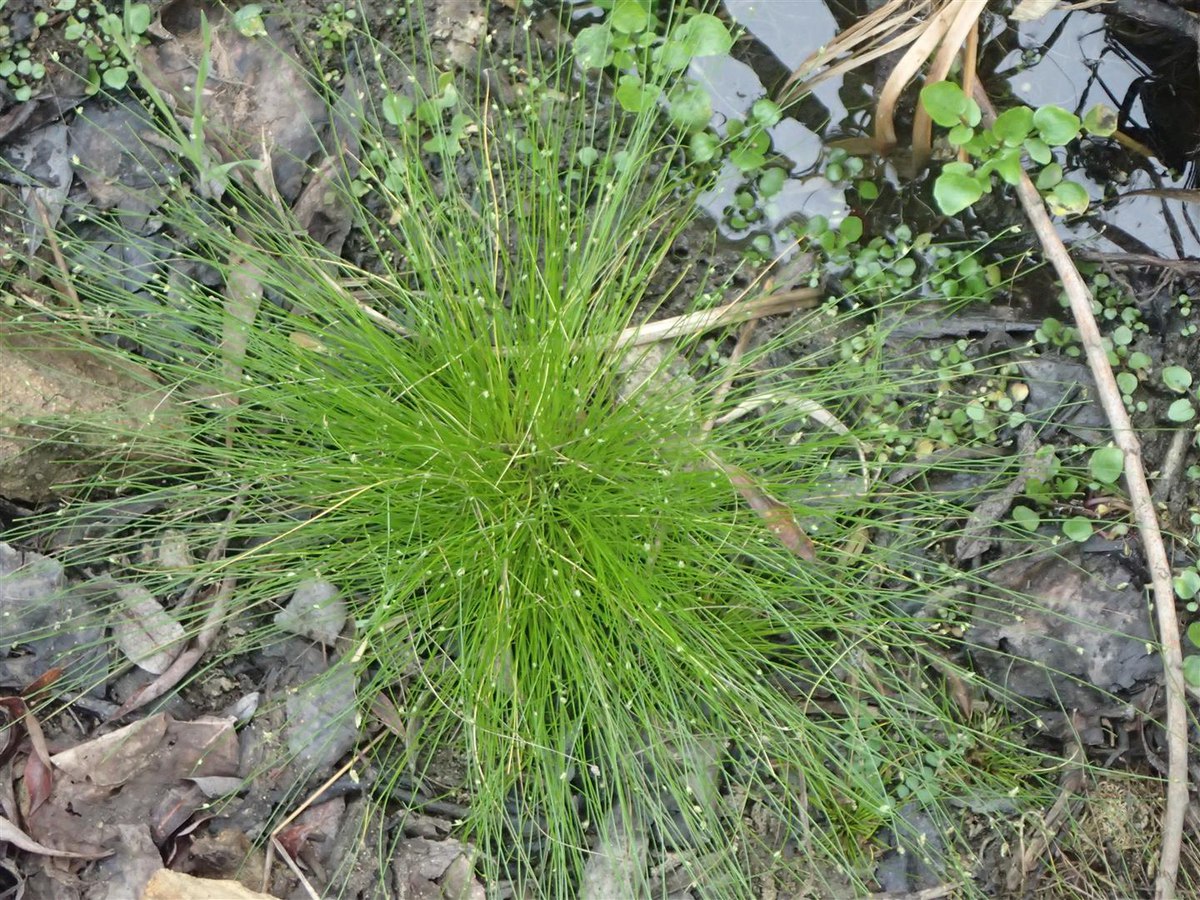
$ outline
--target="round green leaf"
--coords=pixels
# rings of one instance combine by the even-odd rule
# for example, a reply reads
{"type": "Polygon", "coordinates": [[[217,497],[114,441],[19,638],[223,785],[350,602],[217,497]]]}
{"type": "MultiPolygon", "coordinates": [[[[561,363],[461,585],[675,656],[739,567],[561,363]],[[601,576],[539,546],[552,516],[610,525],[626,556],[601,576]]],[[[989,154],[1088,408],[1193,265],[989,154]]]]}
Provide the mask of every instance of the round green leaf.
{"type": "Polygon", "coordinates": [[[959,213],[980,199],[983,193],[983,188],[975,177],[944,171],[936,180],[934,187],[934,198],[939,208],[945,215],[952,216],[959,213]]]}
{"type": "Polygon", "coordinates": [[[650,20],[649,3],[645,0],[616,0],[612,8],[609,23],[614,30],[627,34],[637,33],[646,29],[650,20]]]}
{"type": "Polygon", "coordinates": [[[1040,108],[1033,113],[1033,124],[1037,129],[1041,138],[1050,146],[1063,146],[1069,143],[1077,137],[1081,126],[1081,122],[1078,116],[1060,107],[1049,105],[1040,108]]]}
{"type": "MultiPolygon", "coordinates": [[[[1200,575],[1195,568],[1189,567],[1182,570],[1173,580],[1174,591],[1180,599],[1189,600],[1196,596],[1200,591],[1200,575]]],[[[1194,623],[1189,629],[1189,637],[1200,647],[1200,642],[1195,641],[1192,630],[1200,623],[1194,623]]]]}
{"type": "Polygon", "coordinates": [[[129,78],[129,73],[126,68],[119,66],[111,66],[104,70],[102,77],[105,85],[112,90],[121,90],[127,86],[129,78]]]}
{"type": "Polygon", "coordinates": [[[609,25],[599,24],[589,26],[581,30],[576,36],[572,46],[575,59],[584,69],[603,68],[611,63],[613,58],[612,35],[609,25]]]}
{"type": "Polygon", "coordinates": [[[1052,162],[1053,158],[1053,154],[1048,144],[1039,138],[1032,137],[1027,139],[1024,143],[1025,148],[1032,160],[1040,165],[1046,165],[1052,162]]]}
{"type": "Polygon", "coordinates": [[[401,94],[391,93],[384,97],[381,103],[383,116],[388,123],[397,126],[406,121],[413,114],[414,104],[411,99],[401,94]]]}
{"type": "Polygon", "coordinates": [[[1103,484],[1113,484],[1119,479],[1123,471],[1124,457],[1123,451],[1119,448],[1114,446],[1100,448],[1093,452],[1089,462],[1089,472],[1092,478],[1103,484]]]}
{"type": "MultiPolygon", "coordinates": [[[[1190,642],[1195,646],[1200,647],[1200,621],[1195,621],[1188,626],[1187,635],[1190,642]]],[[[1187,570],[1191,572],[1195,570],[1187,570]]]]}
{"type": "Polygon", "coordinates": [[[135,3],[126,7],[126,22],[129,33],[134,36],[139,36],[145,33],[149,27],[152,17],[150,6],[146,3],[135,3]]]}
{"type": "Polygon", "coordinates": [[[1179,423],[1187,422],[1193,419],[1196,415],[1195,410],[1190,402],[1185,398],[1181,398],[1174,401],[1169,407],[1167,412],[1167,416],[1171,421],[1179,423]]]}
{"type": "Polygon", "coordinates": [[[953,145],[959,147],[969,142],[974,136],[974,131],[970,126],[963,124],[958,124],[951,128],[948,137],[949,142],[953,145]]]}
{"type": "Polygon", "coordinates": [[[685,69],[691,61],[692,55],[685,42],[670,37],[659,47],[654,49],[654,59],[657,65],[668,71],[679,71],[685,69]]]}
{"type": "Polygon", "coordinates": [[[771,127],[779,123],[782,117],[782,111],[778,104],[767,98],[761,98],[754,102],[751,108],[751,117],[759,124],[765,127],[771,127]]]}
{"type": "Polygon", "coordinates": [[[669,99],[669,114],[672,121],[687,132],[701,131],[709,124],[713,113],[711,98],[707,90],[694,84],[679,90],[673,91],[669,99]]]}
{"type": "Polygon", "coordinates": [[[1192,376],[1189,370],[1181,366],[1173,365],[1164,368],[1161,374],[1164,385],[1169,389],[1178,393],[1184,393],[1192,384],[1192,376]]]}
{"type": "Polygon", "coordinates": [[[1012,518],[1017,525],[1028,532],[1032,532],[1036,530],[1040,523],[1040,515],[1034,510],[1025,506],[1015,506],[1012,511],[1012,518]]]}
{"type": "Polygon", "coordinates": [[[262,7],[258,4],[248,4],[237,9],[233,15],[233,24],[237,31],[245,37],[255,37],[268,35],[262,15],[262,7]]]}
{"type": "Polygon", "coordinates": [[[1101,137],[1107,137],[1112,135],[1117,131],[1118,119],[1116,111],[1104,104],[1096,104],[1086,112],[1082,122],[1083,128],[1089,133],[1101,137]]]}
{"type": "Polygon", "coordinates": [[[997,117],[992,127],[993,135],[1001,142],[1011,147],[1020,146],[1033,128],[1033,112],[1029,107],[1019,106],[1005,111],[997,117]]]}
{"type": "Polygon", "coordinates": [[[963,119],[965,123],[973,128],[977,128],[980,124],[982,119],[982,112],[979,106],[974,99],[967,98],[966,109],[963,115],[963,119]]]}
{"type": "Polygon", "coordinates": [[[1136,390],[1139,385],[1139,380],[1136,374],[1129,372],[1121,372],[1116,374],[1116,379],[1119,389],[1123,395],[1128,396],[1132,395],[1136,390]]]}
{"type": "Polygon", "coordinates": [[[759,179],[758,184],[759,193],[764,197],[771,197],[779,193],[787,180],[787,172],[781,167],[772,167],[765,170],[759,179]]]}
{"type": "Polygon", "coordinates": [[[625,111],[633,113],[642,113],[650,110],[661,92],[659,87],[655,85],[645,85],[637,75],[623,75],[614,94],[618,102],[625,111]]]}
{"type": "Polygon", "coordinates": [[[766,161],[766,153],[751,145],[743,145],[732,151],[729,155],[729,160],[743,173],[754,172],[762,168],[766,161]]]}
{"type": "Polygon", "coordinates": [[[863,180],[856,183],[855,187],[861,199],[869,201],[879,198],[879,189],[875,182],[867,180],[863,180]]]}
{"type": "Polygon", "coordinates": [[[839,224],[838,231],[847,243],[853,243],[859,240],[862,236],[864,228],[862,220],[856,216],[848,216],[839,224]]]}
{"type": "Polygon", "coordinates": [[[1140,351],[1132,352],[1126,362],[1129,368],[1138,371],[1149,367],[1152,363],[1152,359],[1146,354],[1140,351]]]}
{"type": "Polygon", "coordinates": [[[1019,183],[1023,174],[1020,151],[1013,148],[1006,148],[997,152],[982,169],[996,171],[1006,183],[1014,186],[1019,183]]]}
{"type": "Polygon", "coordinates": [[[1067,538],[1075,542],[1080,543],[1087,541],[1092,536],[1093,530],[1092,520],[1084,516],[1075,516],[1063,522],[1062,527],[1062,531],[1067,538]]]}
{"type": "Polygon", "coordinates": [[[1194,655],[1189,655],[1184,658],[1183,663],[1183,675],[1187,684],[1194,688],[1200,688],[1200,656],[1194,655]]]}
{"type": "Polygon", "coordinates": [[[699,132],[691,136],[689,143],[689,151],[692,159],[697,162],[702,163],[711,161],[717,154],[719,146],[719,139],[714,135],[707,132],[699,132]]]}
{"type": "Polygon", "coordinates": [[[960,86],[953,82],[941,81],[925,86],[920,93],[921,102],[933,121],[942,127],[951,128],[961,123],[968,108],[968,100],[960,86]]]}
{"type": "Polygon", "coordinates": [[[726,55],[734,45],[732,35],[722,20],[715,16],[707,13],[701,13],[692,17],[685,25],[688,30],[688,45],[694,57],[726,55]]]}
{"type": "Polygon", "coordinates": [[[1043,191],[1050,190],[1062,181],[1063,177],[1063,171],[1062,166],[1057,163],[1051,163],[1044,166],[1039,173],[1035,183],[1038,189],[1043,191]]]}
{"type": "Polygon", "coordinates": [[[1047,203],[1052,213],[1056,215],[1081,214],[1087,210],[1090,199],[1086,190],[1078,183],[1071,181],[1063,181],[1056,185],[1046,198],[1047,203]]]}

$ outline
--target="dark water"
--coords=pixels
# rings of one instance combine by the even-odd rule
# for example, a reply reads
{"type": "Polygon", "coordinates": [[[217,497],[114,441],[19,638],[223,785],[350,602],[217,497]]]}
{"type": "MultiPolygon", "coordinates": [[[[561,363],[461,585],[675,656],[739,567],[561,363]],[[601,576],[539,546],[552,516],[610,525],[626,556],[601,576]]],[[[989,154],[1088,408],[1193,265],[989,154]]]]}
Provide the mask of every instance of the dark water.
{"type": "MultiPolygon", "coordinates": [[[[1073,237],[1099,250],[1149,250],[1168,257],[1200,255],[1200,230],[1193,224],[1195,204],[1185,199],[1150,196],[1120,196],[1137,189],[1188,188],[1196,179],[1193,155],[1200,133],[1200,94],[1194,49],[1168,35],[1092,11],[1052,12],[1038,21],[1019,24],[991,14],[983,22],[979,72],[998,106],[1022,102],[1034,107],[1052,103],[1081,113],[1097,102],[1121,110],[1121,129],[1153,149],[1156,157],[1148,160],[1115,148],[1088,147],[1068,160],[1069,176],[1087,185],[1094,201],[1103,201],[1109,184],[1110,203],[1096,205],[1087,218],[1061,227],[1073,237]]],[[[785,76],[815,50],[828,43],[855,15],[832,0],[725,0],[726,12],[755,38],[736,59],[700,60],[691,74],[711,87],[718,116],[742,116],[756,99],[772,94],[785,76]]],[[[821,213],[835,222],[848,212],[843,192],[819,176],[825,139],[870,133],[873,71],[868,67],[855,74],[821,83],[793,116],[785,117],[772,131],[775,149],[791,161],[792,178],[767,209],[769,226],[821,213]]],[[[723,191],[706,199],[706,206],[716,213],[728,203],[739,179],[730,176],[723,191]]],[[[903,189],[904,182],[887,163],[879,175],[903,189]]]]}

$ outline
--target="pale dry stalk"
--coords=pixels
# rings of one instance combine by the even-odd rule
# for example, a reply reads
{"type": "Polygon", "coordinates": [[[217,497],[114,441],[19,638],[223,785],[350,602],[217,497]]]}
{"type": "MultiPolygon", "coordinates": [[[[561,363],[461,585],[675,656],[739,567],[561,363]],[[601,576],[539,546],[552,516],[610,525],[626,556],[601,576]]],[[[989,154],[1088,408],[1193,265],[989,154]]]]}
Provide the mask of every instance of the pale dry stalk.
{"type": "MultiPolygon", "coordinates": [[[[1098,389],[1099,400],[1112,429],[1113,441],[1124,453],[1124,472],[1133,512],[1149,567],[1160,640],[1166,690],[1168,759],[1166,802],[1163,818],[1156,900],[1174,899],[1188,799],[1188,726],[1181,642],[1169,561],[1142,459],[1141,448],[1121,396],[1091,308],[1091,294],[1056,231],[1038,191],[1027,175],[1023,174],[1016,190],[1025,212],[1068,297],[1088,365],[1098,389]]],[[[973,95],[989,121],[996,115],[984,90],[977,84],[973,95]]]]}

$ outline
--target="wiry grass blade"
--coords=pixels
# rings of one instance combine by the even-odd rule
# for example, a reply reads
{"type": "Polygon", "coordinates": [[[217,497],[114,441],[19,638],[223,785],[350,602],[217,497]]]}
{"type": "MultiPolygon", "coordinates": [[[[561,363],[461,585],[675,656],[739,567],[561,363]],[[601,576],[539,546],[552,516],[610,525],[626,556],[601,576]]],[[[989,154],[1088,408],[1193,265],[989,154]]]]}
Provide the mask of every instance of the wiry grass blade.
{"type": "MultiPolygon", "coordinates": [[[[920,608],[947,573],[929,562],[927,548],[961,512],[953,495],[920,494],[880,479],[882,430],[865,416],[874,395],[924,391],[868,311],[860,313],[853,353],[830,343],[831,307],[788,324],[732,371],[682,340],[659,355],[618,347],[618,335],[668,298],[646,294],[672,242],[693,215],[673,140],[655,112],[626,117],[568,67],[548,67],[540,85],[510,108],[486,94],[455,110],[469,117],[472,137],[455,153],[448,117],[400,132],[372,123],[353,200],[375,269],[354,267],[321,248],[248,179],[232,179],[220,201],[175,191],[158,211],[177,243],[146,290],[134,291],[86,245],[130,238],[121,220],[95,223],[61,240],[67,254],[99,261],[77,279],[98,354],[142,360],[175,399],[180,427],[141,437],[139,464],[93,482],[60,514],[30,522],[26,534],[48,533],[134,497],[154,502],[130,526],[61,551],[71,565],[112,568],[165,598],[190,582],[236,577],[236,653],[280,639],[273,604],[314,573],[352,597],[352,625],[337,665],[353,668],[362,713],[387,696],[412,733],[380,753],[386,775],[374,786],[385,809],[402,791],[434,791],[435,755],[448,753],[464,765],[465,833],[479,847],[481,872],[537,897],[574,897],[589,858],[592,831],[619,820],[659,853],[673,850],[709,896],[746,896],[753,872],[787,864],[744,823],[758,807],[810,850],[851,870],[883,826],[906,830],[902,797],[935,815],[948,796],[981,797],[1013,788],[1019,765],[979,766],[968,757],[996,735],[955,712],[938,674],[952,669],[920,608]],[[164,574],[138,562],[128,548],[182,528],[197,549],[227,541],[229,552],[186,573],[164,574]],[[230,360],[230,307],[219,286],[251,272],[264,299],[230,360]],[[814,543],[809,561],[779,540],[762,511],[789,515],[814,543]],[[703,428],[764,393],[775,399],[706,432],[703,428]],[[815,423],[815,408],[844,429],[815,423]],[[448,139],[430,156],[429,135],[448,139]]],[[[62,323],[26,317],[27,334],[62,332],[62,323]]],[[[194,633],[207,610],[182,611],[194,633]]],[[[954,866],[948,845],[937,864],[954,866]]]]}

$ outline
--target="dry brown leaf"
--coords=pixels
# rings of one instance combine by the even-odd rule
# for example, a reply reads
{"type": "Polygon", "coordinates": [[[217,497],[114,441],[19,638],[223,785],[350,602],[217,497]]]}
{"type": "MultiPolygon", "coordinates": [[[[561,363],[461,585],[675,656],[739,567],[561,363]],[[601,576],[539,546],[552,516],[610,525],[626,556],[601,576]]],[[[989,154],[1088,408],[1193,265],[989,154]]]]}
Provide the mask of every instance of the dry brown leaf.
{"type": "Polygon", "coordinates": [[[239,747],[233,718],[202,717],[193,721],[179,721],[160,713],[51,757],[58,772],[50,798],[26,821],[29,834],[43,843],[56,846],[73,845],[96,852],[112,846],[120,840],[119,826],[153,827],[156,840],[164,840],[167,832],[208,802],[191,778],[213,776],[231,777],[238,773],[239,747]]]}
{"type": "Polygon", "coordinates": [[[24,851],[40,855],[60,858],[93,860],[104,858],[112,854],[108,852],[96,853],[82,853],[51,848],[33,839],[8,819],[0,814],[0,841],[7,842],[24,851]]]}
{"type": "Polygon", "coordinates": [[[120,617],[113,626],[114,641],[129,660],[142,669],[156,675],[162,674],[179,654],[188,635],[180,623],[170,616],[149,590],[139,584],[123,584],[105,577],[120,602],[116,609],[120,617]]]}
{"type": "Polygon", "coordinates": [[[177,103],[180,114],[191,117],[195,100],[197,62],[206,55],[210,69],[201,102],[206,140],[224,162],[258,159],[269,163],[280,196],[289,204],[296,199],[308,174],[308,160],[320,150],[319,133],[329,119],[329,108],[308,82],[301,65],[287,46],[287,37],[277,30],[267,38],[251,38],[241,35],[221,7],[198,0],[176,0],[162,9],[160,21],[165,33],[174,38],[146,46],[138,52],[143,76],[177,103]],[[206,47],[199,13],[204,12],[211,29],[206,47]]]}
{"type": "Polygon", "coordinates": [[[118,786],[124,784],[146,765],[150,752],[161,743],[167,729],[167,715],[159,713],[138,721],[108,734],[93,739],[50,757],[53,765],[74,779],[102,786],[118,786]]]}
{"type": "Polygon", "coordinates": [[[762,518],[781,543],[797,556],[809,562],[816,562],[816,553],[812,542],[797,523],[789,507],[763,492],[743,469],[725,463],[718,463],[738,492],[752,509],[762,518]]]}

